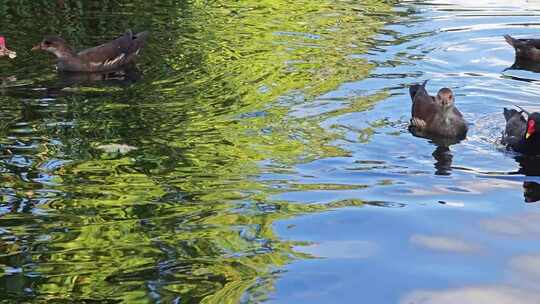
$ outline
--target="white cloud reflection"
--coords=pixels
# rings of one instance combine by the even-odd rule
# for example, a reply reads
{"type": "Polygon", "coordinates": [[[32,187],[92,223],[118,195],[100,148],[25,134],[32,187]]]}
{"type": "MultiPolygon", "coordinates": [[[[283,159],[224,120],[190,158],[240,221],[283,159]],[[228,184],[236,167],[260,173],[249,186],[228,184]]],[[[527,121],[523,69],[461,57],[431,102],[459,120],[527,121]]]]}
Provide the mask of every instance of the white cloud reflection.
{"type": "MultiPolygon", "coordinates": [[[[533,254],[519,255],[511,258],[502,280],[500,284],[485,285],[481,284],[437,290],[414,290],[404,295],[400,300],[400,304],[481,304],[485,303],[494,304],[540,304],[540,287],[537,283],[540,279],[540,253],[533,254]]],[[[520,214],[498,219],[486,220],[481,222],[481,226],[491,232],[509,236],[538,238],[540,230],[540,213],[531,213],[529,214],[520,214]]],[[[418,235],[411,237],[411,242],[431,249],[462,252],[472,249],[476,246],[452,238],[430,237],[418,235]]]]}
{"type": "Polygon", "coordinates": [[[511,280],[499,285],[477,285],[441,290],[418,290],[408,293],[401,299],[400,304],[480,304],[486,303],[493,304],[536,304],[540,303],[540,289],[537,283],[540,276],[540,255],[525,255],[512,258],[509,264],[509,271],[511,280]]]}
{"type": "Polygon", "coordinates": [[[528,255],[523,255],[512,258],[509,264],[509,271],[511,280],[514,285],[517,285],[531,289],[540,290],[540,286],[538,286],[538,282],[540,278],[540,254],[530,254],[528,255]]]}
{"type": "Polygon", "coordinates": [[[313,255],[314,257],[346,259],[364,259],[373,256],[377,253],[378,249],[375,243],[368,241],[359,241],[350,240],[346,241],[327,241],[306,246],[300,246],[293,248],[297,251],[313,255]]]}
{"type": "Polygon", "coordinates": [[[418,246],[433,250],[440,251],[452,252],[461,253],[470,253],[479,251],[480,247],[474,244],[468,243],[462,240],[454,238],[439,236],[414,235],[410,237],[410,242],[418,246]]]}
{"type": "Polygon", "coordinates": [[[498,285],[486,285],[484,286],[478,286],[450,289],[438,291],[431,291],[423,290],[415,291],[402,298],[400,304],[538,304],[540,300],[540,292],[518,288],[510,286],[498,285]]]}
{"type": "Polygon", "coordinates": [[[490,232],[509,236],[513,236],[531,238],[540,238],[540,213],[528,213],[526,214],[518,214],[503,218],[485,220],[481,222],[481,226],[485,229],[490,232]]]}

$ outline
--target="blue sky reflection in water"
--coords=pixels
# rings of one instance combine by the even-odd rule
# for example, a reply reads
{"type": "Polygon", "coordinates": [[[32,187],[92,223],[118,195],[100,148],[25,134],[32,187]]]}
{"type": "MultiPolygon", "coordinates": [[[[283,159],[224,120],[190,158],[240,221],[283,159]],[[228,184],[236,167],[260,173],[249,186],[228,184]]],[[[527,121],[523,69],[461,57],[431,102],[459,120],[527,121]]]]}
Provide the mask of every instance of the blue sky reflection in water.
{"type": "MultiPolygon", "coordinates": [[[[372,38],[374,47],[365,56],[376,66],[366,79],[345,83],[335,90],[323,95],[320,99],[340,98],[352,95],[371,95],[385,93],[389,96],[367,111],[348,113],[323,122],[324,127],[343,133],[343,139],[336,141],[336,145],[350,152],[350,157],[323,159],[296,166],[298,183],[320,182],[353,183],[369,186],[358,190],[280,193],[277,199],[301,203],[331,202],[357,199],[379,202],[362,208],[351,207],[293,218],[276,224],[276,231],[285,239],[311,242],[296,249],[322,259],[304,260],[287,266],[278,283],[271,302],[310,303],[348,302],[355,303],[538,303],[540,291],[535,283],[540,274],[538,238],[540,211],[534,202],[538,199],[538,178],[523,173],[535,174],[537,163],[521,165],[497,143],[505,122],[500,112],[512,102],[532,110],[538,110],[538,73],[522,70],[505,70],[514,63],[514,53],[501,36],[508,32],[523,37],[538,36],[538,4],[522,1],[438,2],[404,2],[396,6],[397,11],[415,12],[411,15],[396,17],[372,38]],[[445,85],[456,91],[456,103],[471,123],[468,140],[447,149],[438,149],[426,140],[412,137],[406,130],[410,104],[405,85],[430,78],[428,88],[432,92],[445,85]]],[[[293,115],[302,116],[326,111],[320,106],[320,111],[310,108],[308,113],[298,109],[293,115]]]]}
{"type": "Polygon", "coordinates": [[[535,283],[540,275],[540,245],[536,245],[540,228],[540,179],[534,176],[537,163],[521,163],[498,144],[504,121],[501,110],[511,102],[536,111],[539,73],[508,68],[513,64],[513,50],[504,42],[503,35],[538,36],[540,5],[524,1],[385,2],[327,1],[216,3],[135,2],[134,6],[106,0],[98,7],[84,1],[61,8],[25,0],[7,9],[1,25],[10,47],[18,51],[17,61],[1,61],[0,134],[0,291],[6,303],[21,302],[229,303],[244,302],[307,303],[536,303],[540,293],[535,283]],[[150,29],[154,34],[139,63],[140,74],[128,81],[62,78],[53,71],[51,56],[24,52],[48,33],[59,33],[79,47],[91,46],[120,34],[125,28],[150,29]],[[451,147],[439,147],[406,131],[411,106],[406,86],[429,78],[429,92],[446,85],[455,91],[457,105],[471,124],[468,139],[451,147]],[[111,24],[111,14],[124,17],[111,24]],[[50,18],[35,19],[36,14],[49,14],[50,18]]]}

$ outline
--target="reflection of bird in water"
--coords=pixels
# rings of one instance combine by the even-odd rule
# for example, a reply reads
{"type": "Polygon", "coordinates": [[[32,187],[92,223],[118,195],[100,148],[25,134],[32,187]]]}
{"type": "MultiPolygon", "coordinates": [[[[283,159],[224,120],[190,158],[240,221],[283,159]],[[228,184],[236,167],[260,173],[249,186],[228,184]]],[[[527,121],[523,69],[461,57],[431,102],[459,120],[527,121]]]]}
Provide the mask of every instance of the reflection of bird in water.
{"type": "Polygon", "coordinates": [[[59,72],[60,86],[67,87],[76,84],[87,84],[96,83],[112,85],[128,85],[138,81],[141,77],[141,73],[134,63],[131,63],[116,69],[105,72],[94,72],[90,73],[80,72],[59,72]]]}
{"type": "Polygon", "coordinates": [[[540,199],[540,184],[530,181],[525,181],[523,184],[524,196],[525,202],[529,203],[539,201],[540,199]]]}
{"type": "Polygon", "coordinates": [[[528,176],[540,176],[540,157],[536,156],[520,155],[515,158],[518,163],[519,163],[520,167],[517,173],[522,174],[528,176]]]}
{"type": "Polygon", "coordinates": [[[0,93],[1,91],[2,95],[5,95],[6,91],[6,88],[10,87],[10,84],[16,82],[17,80],[18,79],[14,76],[0,76],[0,82],[1,80],[0,89],[0,93]]]}
{"type": "MultiPolygon", "coordinates": [[[[107,87],[126,87],[131,85],[138,81],[142,78],[142,74],[135,64],[129,64],[121,68],[106,72],[85,73],[69,72],[58,73],[58,77],[45,81],[36,83],[30,88],[25,85],[12,84],[18,80],[14,76],[6,77],[0,77],[0,93],[5,95],[5,93],[17,98],[29,99],[57,98],[61,96],[70,96],[81,91],[79,88],[92,87],[106,88],[107,87]]],[[[98,91],[91,93],[95,95],[103,94],[107,91],[98,91]]]]}
{"type": "Polygon", "coordinates": [[[453,157],[453,156],[448,146],[438,146],[432,154],[434,158],[436,161],[434,165],[436,170],[435,175],[450,175],[453,157]]]}
{"type": "Polygon", "coordinates": [[[104,72],[95,72],[91,73],[79,72],[64,72],[58,73],[58,79],[54,79],[53,82],[49,81],[39,84],[40,90],[37,91],[45,94],[40,98],[55,98],[66,95],[72,95],[74,90],[64,90],[67,88],[76,88],[77,86],[86,87],[119,87],[128,86],[136,82],[141,79],[142,75],[141,71],[132,63],[115,70],[104,72]]]}
{"type": "MultiPolygon", "coordinates": [[[[538,73],[539,71],[540,73],[540,63],[524,61],[517,58],[516,57],[514,64],[511,66],[505,69],[504,71],[511,70],[525,70],[538,73]]],[[[518,77],[514,77],[512,78],[516,78],[518,77]]]]}

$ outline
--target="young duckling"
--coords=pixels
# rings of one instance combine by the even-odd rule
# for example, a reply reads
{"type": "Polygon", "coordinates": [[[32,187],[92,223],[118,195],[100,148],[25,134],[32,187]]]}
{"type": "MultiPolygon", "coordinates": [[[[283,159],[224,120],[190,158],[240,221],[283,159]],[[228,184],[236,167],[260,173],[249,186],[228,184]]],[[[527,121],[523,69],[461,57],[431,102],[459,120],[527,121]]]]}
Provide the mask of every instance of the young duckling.
{"type": "Polygon", "coordinates": [[[455,106],[454,94],[450,88],[441,88],[435,98],[429,95],[425,88],[427,80],[422,84],[412,85],[409,90],[412,101],[412,117],[410,121],[410,125],[411,131],[416,131],[433,136],[458,139],[464,139],[468,130],[467,124],[459,110],[455,106]]]}

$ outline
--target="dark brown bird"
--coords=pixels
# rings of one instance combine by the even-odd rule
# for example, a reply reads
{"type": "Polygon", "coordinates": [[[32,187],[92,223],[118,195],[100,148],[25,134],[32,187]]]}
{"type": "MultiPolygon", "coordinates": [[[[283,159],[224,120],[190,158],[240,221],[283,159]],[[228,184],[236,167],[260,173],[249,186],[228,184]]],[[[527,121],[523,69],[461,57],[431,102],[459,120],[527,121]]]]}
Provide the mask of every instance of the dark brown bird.
{"type": "Polygon", "coordinates": [[[523,189],[525,202],[530,203],[536,202],[540,200],[540,184],[537,183],[532,181],[524,181],[523,185],[523,189]]]}
{"type": "Polygon", "coordinates": [[[529,61],[540,62],[540,39],[518,39],[514,38],[509,35],[505,35],[504,37],[507,42],[512,46],[513,46],[515,50],[516,60],[521,62],[525,61],[529,61]]]}
{"type": "Polygon", "coordinates": [[[120,37],[107,43],[91,48],[76,53],[70,45],[62,38],[55,36],[48,36],[43,39],[42,42],[32,48],[32,50],[44,50],[52,53],[58,58],[57,67],[58,71],[83,72],[97,72],[115,70],[133,61],[138,55],[148,36],[148,32],[142,32],[134,35],[131,31],[128,31],[120,37]]]}
{"type": "Polygon", "coordinates": [[[410,121],[410,127],[413,132],[419,132],[431,136],[458,139],[464,139],[468,130],[467,125],[461,113],[454,105],[454,95],[451,89],[447,88],[440,89],[437,96],[433,97],[429,95],[425,88],[427,81],[422,84],[412,85],[409,90],[412,101],[412,117],[410,121]]]}
{"type": "Polygon", "coordinates": [[[529,113],[523,110],[521,112],[514,109],[508,109],[504,108],[504,113],[506,124],[505,130],[503,134],[502,141],[507,147],[517,152],[528,155],[540,155],[540,113],[529,113]],[[524,112],[527,116],[527,118],[523,117],[524,112]]]}
{"type": "Polygon", "coordinates": [[[0,57],[8,56],[11,60],[12,59],[16,57],[16,52],[9,50],[6,46],[5,36],[0,36],[0,57]]]}

